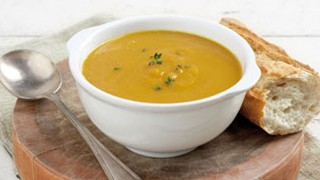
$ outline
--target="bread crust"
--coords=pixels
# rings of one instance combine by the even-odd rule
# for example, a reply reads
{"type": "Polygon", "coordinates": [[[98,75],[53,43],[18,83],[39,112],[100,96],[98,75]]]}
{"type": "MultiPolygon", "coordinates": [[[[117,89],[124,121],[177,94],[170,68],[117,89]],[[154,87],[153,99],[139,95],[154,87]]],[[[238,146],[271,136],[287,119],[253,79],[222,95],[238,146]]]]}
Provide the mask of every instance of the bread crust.
{"type": "MultiPolygon", "coordinates": [[[[244,25],[238,21],[234,19],[228,18],[224,18],[219,22],[223,25],[226,26],[236,32],[246,40],[254,51],[257,63],[263,74],[257,84],[246,93],[245,99],[240,111],[240,113],[252,122],[263,129],[270,134],[284,134],[293,133],[292,130],[288,131],[283,130],[279,131],[271,131],[265,127],[262,121],[264,114],[264,108],[267,102],[267,96],[270,90],[268,88],[269,84],[273,83],[290,76],[299,75],[302,71],[307,72],[311,74],[317,79],[318,84],[320,84],[320,79],[318,74],[311,67],[291,58],[283,49],[273,44],[268,42],[250,30],[244,25]]],[[[316,88],[320,88],[317,85],[316,88]]],[[[298,129],[303,129],[303,127],[298,129]]]]}
{"type": "Polygon", "coordinates": [[[249,29],[243,24],[237,20],[236,19],[228,18],[222,18],[220,22],[220,24],[226,26],[236,32],[246,40],[250,45],[256,54],[262,53],[265,54],[274,60],[277,60],[285,62],[294,66],[300,69],[302,69],[318,77],[319,77],[317,72],[309,66],[289,57],[289,55],[280,47],[265,40],[249,29]]]}

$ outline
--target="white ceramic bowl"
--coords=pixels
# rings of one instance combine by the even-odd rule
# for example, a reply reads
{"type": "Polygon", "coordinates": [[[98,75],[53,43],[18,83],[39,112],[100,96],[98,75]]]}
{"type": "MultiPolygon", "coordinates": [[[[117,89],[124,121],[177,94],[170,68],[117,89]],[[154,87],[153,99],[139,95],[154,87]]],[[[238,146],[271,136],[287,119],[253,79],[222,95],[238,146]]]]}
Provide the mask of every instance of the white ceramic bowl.
{"type": "Polygon", "coordinates": [[[254,54],[247,42],[236,33],[225,27],[211,21],[191,17],[179,16],[151,16],[147,17],[137,17],[124,19],[108,23],[81,31],[73,36],[67,44],[69,55],[69,63],[72,74],[76,81],[80,98],[83,105],[88,115],[95,125],[105,134],[117,142],[125,146],[132,151],[142,155],[153,157],[171,157],[180,155],[186,153],[211,140],[220,134],[228,127],[235,117],[243,101],[246,91],[254,85],[258,80],[260,76],[260,71],[256,64],[254,54]],[[109,39],[124,34],[145,30],[174,30],[186,32],[199,35],[213,40],[223,45],[233,52],[241,62],[243,74],[239,82],[230,88],[218,94],[204,99],[187,102],[162,104],[138,102],[117,97],[102,91],[91,84],[86,80],[82,74],[82,64],[86,57],[95,47],[109,39]]]}

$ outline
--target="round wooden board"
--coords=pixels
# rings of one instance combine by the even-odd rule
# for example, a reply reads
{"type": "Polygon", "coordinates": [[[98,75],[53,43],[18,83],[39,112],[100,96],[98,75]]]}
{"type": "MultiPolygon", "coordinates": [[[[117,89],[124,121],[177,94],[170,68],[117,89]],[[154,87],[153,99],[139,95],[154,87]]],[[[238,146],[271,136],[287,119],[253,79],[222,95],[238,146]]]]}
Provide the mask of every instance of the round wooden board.
{"type": "MultiPolygon", "coordinates": [[[[235,120],[226,131],[210,142],[185,155],[179,157],[166,159],[157,159],[140,156],[130,151],[106,137],[90,122],[80,103],[74,81],[69,71],[67,61],[65,60],[57,64],[63,76],[63,85],[58,94],[66,104],[76,115],[93,133],[101,142],[143,179],[258,179],[295,179],[299,171],[301,159],[303,142],[303,133],[298,133],[286,136],[269,136],[257,127],[249,122],[241,116],[237,116],[235,120]]],[[[106,179],[100,166],[88,147],[78,133],[53,104],[47,100],[29,101],[19,99],[15,107],[13,124],[14,134],[13,138],[14,144],[14,156],[19,174],[25,180],[33,179],[37,180],[50,179],[106,179]]]]}

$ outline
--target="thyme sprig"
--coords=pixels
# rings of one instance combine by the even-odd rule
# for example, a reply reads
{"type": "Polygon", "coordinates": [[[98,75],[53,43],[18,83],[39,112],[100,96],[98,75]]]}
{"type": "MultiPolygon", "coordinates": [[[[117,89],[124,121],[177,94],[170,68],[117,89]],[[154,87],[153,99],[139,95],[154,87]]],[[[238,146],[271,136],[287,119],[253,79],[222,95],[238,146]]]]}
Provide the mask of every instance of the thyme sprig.
{"type": "Polygon", "coordinates": [[[161,65],[162,64],[162,60],[160,59],[162,55],[162,53],[157,53],[157,52],[152,56],[150,56],[151,59],[148,64],[149,66],[154,64],[158,64],[161,65]]]}
{"type": "Polygon", "coordinates": [[[183,68],[181,64],[178,64],[174,71],[175,72],[183,71],[182,68],[183,68]]]}
{"type": "Polygon", "coordinates": [[[174,78],[173,80],[172,76],[169,75],[165,81],[164,81],[168,86],[173,84],[174,78]]]}
{"type": "Polygon", "coordinates": [[[153,89],[157,91],[161,90],[161,87],[159,86],[154,86],[153,89]]]}

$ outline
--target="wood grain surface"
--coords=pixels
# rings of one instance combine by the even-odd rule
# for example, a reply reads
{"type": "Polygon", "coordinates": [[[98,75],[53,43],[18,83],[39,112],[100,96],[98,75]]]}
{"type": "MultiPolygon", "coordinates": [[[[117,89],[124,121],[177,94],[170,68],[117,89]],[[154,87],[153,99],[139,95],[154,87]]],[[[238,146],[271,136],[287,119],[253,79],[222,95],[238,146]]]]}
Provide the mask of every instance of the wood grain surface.
{"type": "MultiPolygon", "coordinates": [[[[69,71],[67,61],[65,60],[58,64],[60,70],[63,75],[63,85],[58,94],[66,104],[76,115],[93,133],[101,142],[143,179],[254,179],[258,178],[265,179],[296,179],[300,167],[303,142],[303,132],[285,136],[269,136],[257,127],[249,122],[241,116],[237,116],[235,120],[226,131],[213,140],[190,153],[176,158],[158,159],[139,156],[113,141],[100,132],[91,122],[82,107],[78,96],[74,81],[69,71]]],[[[50,179],[106,179],[104,174],[93,154],[78,133],[67,120],[49,100],[28,101],[19,99],[15,105],[13,124],[14,157],[20,176],[25,180],[33,179],[37,180],[50,179]]]]}

